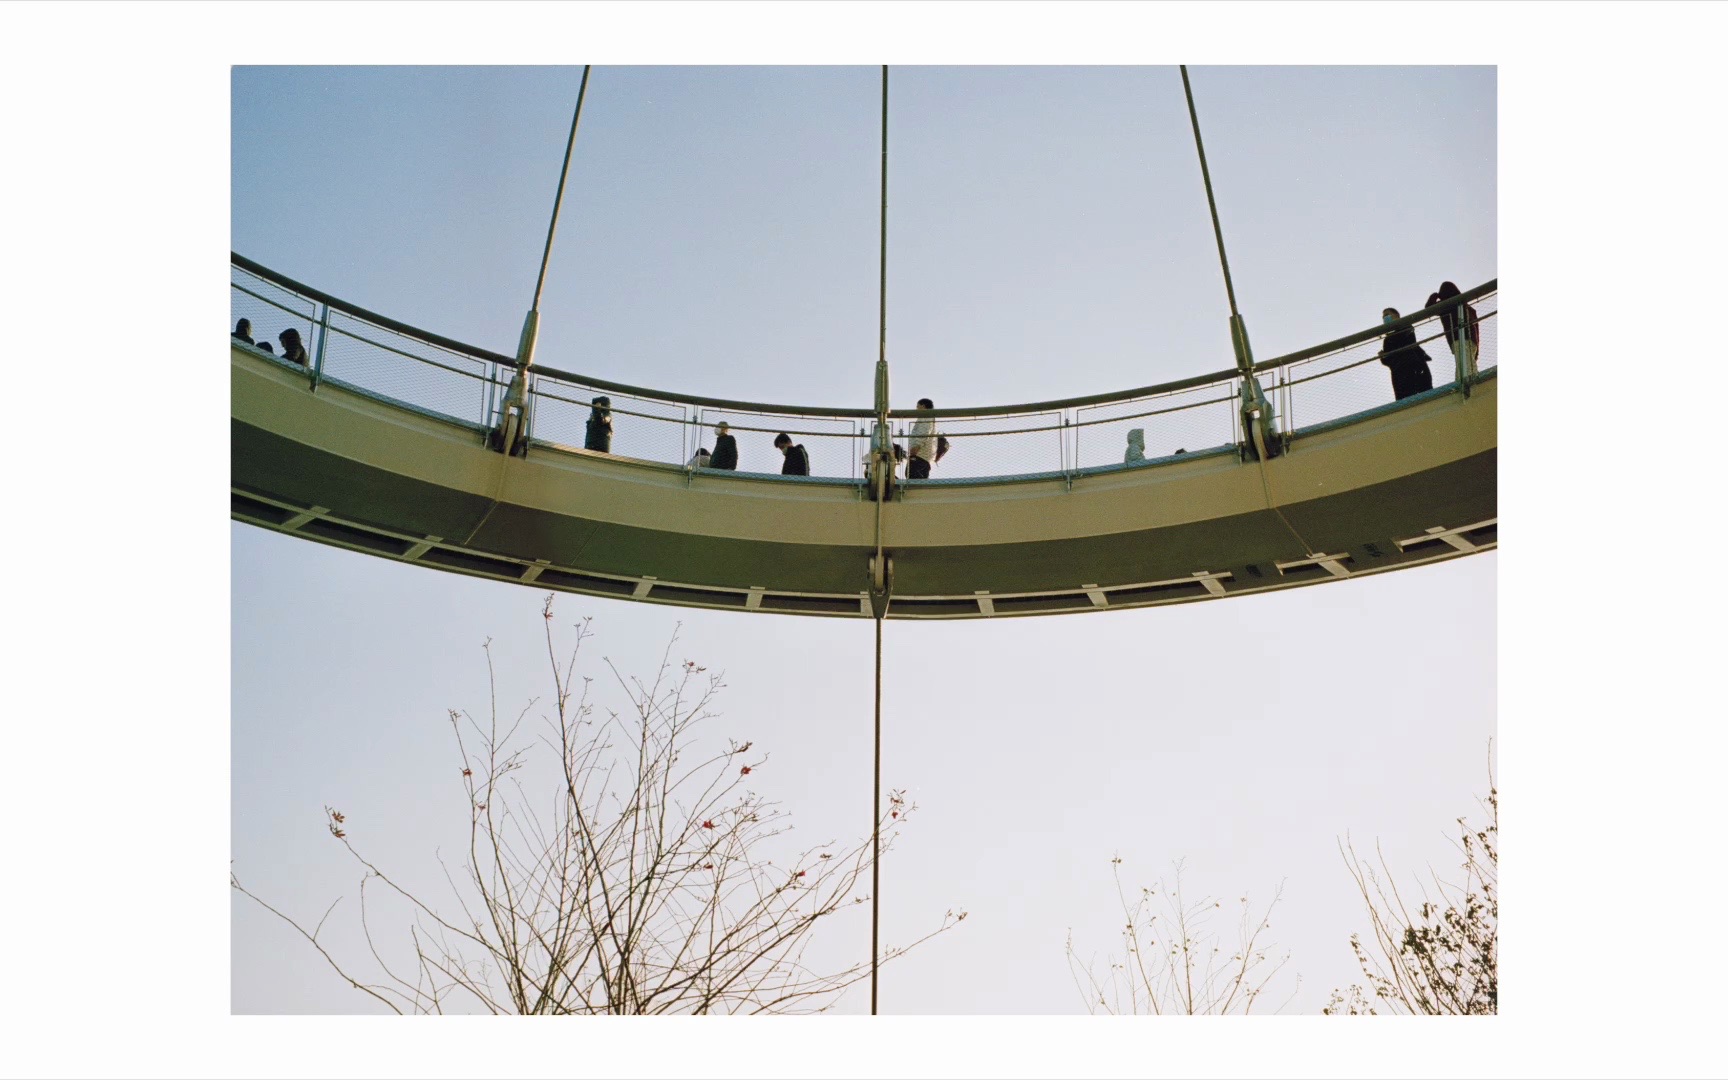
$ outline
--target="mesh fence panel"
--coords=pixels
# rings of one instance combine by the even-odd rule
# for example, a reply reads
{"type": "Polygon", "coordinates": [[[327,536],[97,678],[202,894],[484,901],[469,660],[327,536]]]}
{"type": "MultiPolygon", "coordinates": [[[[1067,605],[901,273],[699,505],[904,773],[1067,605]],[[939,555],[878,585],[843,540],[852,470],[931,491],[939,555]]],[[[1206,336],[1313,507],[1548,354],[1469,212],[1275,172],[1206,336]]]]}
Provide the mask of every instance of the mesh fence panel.
{"type": "Polygon", "coordinates": [[[324,377],[345,382],[415,407],[475,424],[487,423],[489,382],[494,364],[395,332],[334,310],[330,314],[329,335],[324,347],[322,370],[324,377]]]}
{"type": "Polygon", "coordinates": [[[792,416],[703,408],[700,413],[700,424],[692,433],[696,446],[712,450],[715,439],[714,425],[724,420],[737,443],[739,454],[738,471],[780,473],[785,458],[772,442],[777,434],[787,433],[794,443],[805,447],[812,476],[861,479],[863,458],[869,447],[868,431],[860,428],[853,419],[792,416]]]}
{"type": "Polygon", "coordinates": [[[243,318],[250,321],[253,341],[269,341],[276,352],[282,351],[276,341],[280,332],[291,327],[298,330],[309,355],[314,345],[317,305],[312,301],[231,264],[231,303],[230,330],[243,318]]]}
{"type": "MultiPolygon", "coordinates": [[[[1371,340],[1288,366],[1288,410],[1280,425],[1286,430],[1294,430],[1332,421],[1394,402],[1390,370],[1378,358],[1382,345],[1380,338],[1371,340]]],[[[1455,382],[1455,365],[1437,319],[1415,324],[1417,343],[1428,358],[1428,366],[1435,388],[1455,382]]]]}
{"type": "Polygon", "coordinates": [[[684,451],[689,410],[680,404],[598,390],[575,382],[537,374],[532,381],[534,400],[529,432],[535,439],[573,448],[586,448],[588,423],[594,409],[593,399],[603,396],[609,399],[612,432],[608,452],[618,456],[682,466],[689,456],[684,451]]]}
{"type": "Polygon", "coordinates": [[[1143,456],[1148,459],[1170,455],[1179,450],[1194,452],[1236,442],[1236,399],[1233,385],[1226,383],[1201,386],[1169,394],[1078,408],[1075,441],[1078,466],[1083,468],[1123,463],[1126,459],[1129,433],[1137,429],[1143,433],[1143,456]]]}
{"type": "MultiPolygon", "coordinates": [[[[1067,465],[1071,435],[1061,412],[1051,411],[985,417],[936,419],[934,435],[949,439],[949,452],[932,467],[931,479],[956,479],[1062,471],[1067,465]]],[[[914,420],[897,419],[891,421],[895,442],[911,452],[914,420]]]]}
{"type": "Polygon", "coordinates": [[[1482,298],[1474,305],[1477,309],[1479,318],[1480,340],[1477,364],[1479,371],[1484,371],[1497,366],[1497,333],[1498,319],[1492,316],[1497,315],[1497,293],[1482,298]]]}
{"type": "MultiPolygon", "coordinates": [[[[1288,366],[1289,402],[1280,424],[1286,431],[1336,420],[1394,402],[1390,371],[1377,359],[1382,346],[1378,338],[1288,366]]],[[[1457,364],[1439,317],[1422,320],[1414,325],[1418,344],[1427,355],[1435,388],[1457,384],[1457,364]]],[[[1481,339],[1477,355],[1478,372],[1497,366],[1497,292],[1474,300],[1481,339]]]]}

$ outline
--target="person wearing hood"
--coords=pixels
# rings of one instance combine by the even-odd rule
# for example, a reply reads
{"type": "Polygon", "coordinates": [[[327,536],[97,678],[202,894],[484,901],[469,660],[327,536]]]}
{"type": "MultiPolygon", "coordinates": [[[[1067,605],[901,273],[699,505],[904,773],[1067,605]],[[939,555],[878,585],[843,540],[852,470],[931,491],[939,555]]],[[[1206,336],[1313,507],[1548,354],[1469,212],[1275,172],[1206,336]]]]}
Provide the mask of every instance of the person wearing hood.
{"type": "Polygon", "coordinates": [[[591,403],[591,413],[586,423],[585,450],[609,454],[612,437],[612,422],[609,396],[596,396],[591,403]]]}
{"type": "Polygon", "coordinates": [[[810,472],[809,457],[803,444],[795,444],[787,433],[779,433],[774,440],[774,446],[782,451],[785,459],[783,464],[782,475],[808,476],[810,472]]]}
{"type": "MultiPolygon", "coordinates": [[[[1395,399],[1400,400],[1431,389],[1433,385],[1428,355],[1417,343],[1414,328],[1408,326],[1401,329],[1390,331],[1383,336],[1383,346],[1377,358],[1390,370],[1395,399]]],[[[1396,308],[1383,308],[1383,323],[1390,324],[1401,318],[1396,308]]]]}
{"type": "Polygon", "coordinates": [[[722,470],[736,470],[738,466],[738,451],[735,437],[729,433],[729,423],[722,421],[715,426],[715,441],[707,468],[722,470]]]}
{"type": "Polygon", "coordinates": [[[1144,429],[1136,428],[1127,431],[1127,448],[1123,462],[1130,464],[1145,461],[1144,442],[1144,429]]]}
{"type": "MultiPolygon", "coordinates": [[[[1463,310],[1462,332],[1468,344],[1465,367],[1466,371],[1473,374],[1475,370],[1475,360],[1480,344],[1480,325],[1476,310],[1467,304],[1447,308],[1441,315],[1442,325],[1449,348],[1456,356],[1460,335],[1460,306],[1463,310]]],[[[1462,293],[1452,281],[1444,281],[1431,299],[1430,304],[1454,300],[1462,293]]]]}

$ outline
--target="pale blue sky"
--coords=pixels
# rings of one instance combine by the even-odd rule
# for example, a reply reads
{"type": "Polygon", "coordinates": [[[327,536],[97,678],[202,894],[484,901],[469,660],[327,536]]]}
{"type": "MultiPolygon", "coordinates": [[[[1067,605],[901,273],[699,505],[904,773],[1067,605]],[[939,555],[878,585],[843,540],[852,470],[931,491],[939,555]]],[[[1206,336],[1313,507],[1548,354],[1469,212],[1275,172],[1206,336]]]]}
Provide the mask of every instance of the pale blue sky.
{"type": "MultiPolygon", "coordinates": [[[[1708,352],[1691,316],[1717,310],[1728,212],[1719,190],[1722,6],[1669,3],[1532,4],[722,3],[651,4],[223,5],[0,5],[6,117],[8,354],[35,371],[65,373],[64,394],[25,393],[15,414],[12,544],[29,555],[9,581],[8,871],[8,957],[24,976],[0,986],[9,1064],[32,1075],[495,1075],[502,1051],[521,1075],[1055,1075],[1452,1074],[1718,1076],[1723,1070],[1712,927],[1720,906],[1721,771],[1719,581],[1706,570],[1720,525],[1708,404],[1708,352]],[[416,727],[479,697],[478,639],[533,626],[532,593],[463,609],[431,663],[390,665],[399,640],[438,629],[385,619],[392,596],[369,571],[248,541],[227,522],[226,399],[225,363],[223,249],[243,241],[230,216],[232,64],[570,61],[637,62],[1163,62],[1497,64],[1499,273],[1514,298],[1501,344],[1525,374],[1502,385],[1504,553],[1455,565],[1496,577],[1501,699],[1508,864],[1507,1011],[1490,1025],[1263,1023],[1252,1026],[1052,1019],[901,1017],[778,1024],[583,1024],[577,1054],[567,1025],[433,1024],[231,1017],[228,863],[305,875],[308,904],[353,888],[315,827],[321,798],[394,791],[362,694],[339,696],[357,678],[416,727]],[[275,728],[285,763],[230,834],[229,740],[246,753],[275,728]],[[254,708],[249,736],[229,695],[230,656],[309,674],[254,708]],[[1695,932],[1600,945],[1638,916],[1695,932]],[[91,994],[93,971],[133,980],[123,1008],[91,994]],[[1579,321],[1580,298],[1611,293],[1609,330],[1579,321]],[[276,623],[247,630],[249,607],[278,602],[276,623]],[[350,640],[341,671],[304,662],[350,640]]],[[[1367,598],[1424,582],[1413,572],[1375,582],[1181,609],[1182,620],[1118,613],[1073,632],[1061,618],[1024,651],[997,647],[989,660],[1039,658],[1036,686],[1082,685],[1123,654],[1141,666],[1096,696],[1138,705],[1170,685],[1206,684],[1205,718],[1227,714],[1222,657],[1245,624],[1355,695],[1329,713],[1317,696],[1284,728],[1327,734],[1341,712],[1370,724],[1407,692],[1373,676],[1385,661],[1366,637],[1347,673],[1279,603],[1367,598]]],[[[1056,998],[1051,923],[1095,924],[1108,847],[1148,867],[1201,841],[1194,831],[1145,830],[1141,808],[1079,804],[1100,879],[1058,893],[1034,870],[1023,938],[992,933],[932,958],[928,976],[1007,947],[1056,998]]],[[[1473,734],[1421,713],[1469,671],[1438,624],[1421,644],[1436,656],[1410,714],[1433,727],[1434,787],[1311,814],[1315,844],[1341,827],[1431,839],[1476,777],[1473,734]]],[[[1321,922],[1292,910],[1282,928],[1313,987],[1331,976],[1312,965],[1356,921],[1325,852],[1290,851],[1321,922]]],[[[691,631],[734,675],[733,716],[773,721],[774,672],[745,677],[783,634],[770,623],[729,620],[691,631]]],[[[1014,777],[1080,758],[1078,741],[1050,754],[1051,716],[1089,715],[1090,702],[1008,709],[1009,695],[960,687],[1029,750],[1014,777]]],[[[276,1007],[352,1007],[305,961],[303,943],[252,936],[243,922],[236,950],[272,963],[303,999],[276,1007]]],[[[412,260],[399,289],[369,291],[381,309],[438,325],[489,278],[453,273],[440,310],[412,260]]],[[[965,793],[925,802],[921,866],[996,836],[941,820],[971,806],[965,793]]],[[[239,143],[241,156],[309,188],[328,175],[311,137],[299,144],[239,143]]],[[[664,626],[634,627],[660,610],[599,605],[627,656],[644,656],[664,626]]],[[[505,296],[483,303],[508,348],[532,277],[530,252],[505,296]]],[[[1255,889],[1285,861],[1248,851],[1207,885],[1255,889]]],[[[914,914],[946,905],[948,876],[908,874],[897,902],[914,914]]],[[[1265,270],[1287,289],[1354,261],[1354,250],[1265,270]]],[[[461,222],[446,216],[349,256],[352,269],[461,222]]],[[[1260,350],[1285,330],[1259,287],[1242,298],[1260,350]]],[[[1349,312],[1385,302],[1373,283],[1314,292],[1349,312]]],[[[1309,758],[1305,798],[1327,798],[1346,766],[1309,758]]],[[[1223,324],[1216,278],[1191,307],[1197,326],[1223,324]]],[[[1224,217],[1240,276],[1252,236],[1228,203],[1224,217]]],[[[531,173],[549,199],[562,118],[531,173]]],[[[1185,191],[1146,210],[1202,213],[1193,174],[1185,191]]],[[[1402,626],[1410,611],[1399,594],[1360,621],[1402,626]]],[[[1210,116],[1204,69],[1194,72],[1215,155],[1227,135],[1210,116]]],[[[983,670],[965,637],[944,659],[969,673],[983,670]]],[[[417,577],[404,593],[410,615],[440,586],[417,577]]],[[[303,252],[343,245],[293,222],[303,252]]],[[[1015,381],[1062,375],[1015,356],[1015,381]]],[[[395,805],[367,811],[373,829],[405,820],[395,805]]],[[[929,703],[934,715],[969,714],[952,696],[929,703]]],[[[1222,332],[1193,346],[1205,357],[1224,355],[1222,332]]],[[[1010,862],[967,898],[998,893],[1010,862]]],[[[1356,742],[1351,756],[1384,761],[1384,748],[1356,742]]],[[[874,335],[866,313],[846,333],[874,335]]],[[[1023,317],[1005,304],[987,323],[1023,317]]]]}
{"type": "MultiPolygon", "coordinates": [[[[1068,927],[1088,953],[1113,946],[1109,858],[1121,852],[1133,885],[1186,860],[1192,891],[1264,897],[1285,883],[1276,931],[1303,980],[1291,1009],[1316,1011],[1331,988],[1357,980],[1346,938],[1364,923],[1336,849],[1338,836],[1379,837],[1401,866],[1449,865],[1448,824],[1482,791],[1495,721],[1494,554],[1430,568],[1264,597],[1111,615],[887,627],[884,782],[909,789],[922,811],[883,871],[884,941],[904,941],[957,904],[974,913],[964,927],[884,973],[884,1012],[1041,1013],[1081,1011],[1062,951],[1068,927]]],[[[897,68],[891,73],[888,351],[898,398],[982,405],[1139,385],[1228,367],[1227,309],[1177,70],[1152,68],[897,68]]],[[[543,305],[540,362],[615,380],[746,399],[867,405],[875,347],[879,76],[876,68],[600,68],[593,74],[543,305]]],[[[368,850],[406,873],[429,873],[460,827],[444,711],[485,700],[480,641],[492,637],[506,703],[542,695],[536,591],[391,564],[233,526],[234,859],[247,884],[303,914],[353,891],[352,871],[321,830],[321,806],[339,805],[368,850]]],[[[509,352],[530,295],[580,69],[236,69],[233,84],[233,248],[363,306],[462,340],[509,352]]],[[[1496,276],[1496,90],[1492,68],[1197,68],[1191,71],[1241,305],[1262,358],[1360,329],[1389,304],[1411,310],[1445,277],[1468,286],[1496,276]]],[[[752,738],[775,754],[762,780],[812,836],[854,835],[869,823],[869,624],[701,612],[562,596],[562,617],[595,616],[600,652],[642,671],[682,620],[680,653],[728,673],[716,736],[752,738]]],[[[368,1011],[370,1005],[247,902],[234,907],[235,1011],[368,1011]]],[[[868,949],[862,920],[829,945],[868,949]]]]}

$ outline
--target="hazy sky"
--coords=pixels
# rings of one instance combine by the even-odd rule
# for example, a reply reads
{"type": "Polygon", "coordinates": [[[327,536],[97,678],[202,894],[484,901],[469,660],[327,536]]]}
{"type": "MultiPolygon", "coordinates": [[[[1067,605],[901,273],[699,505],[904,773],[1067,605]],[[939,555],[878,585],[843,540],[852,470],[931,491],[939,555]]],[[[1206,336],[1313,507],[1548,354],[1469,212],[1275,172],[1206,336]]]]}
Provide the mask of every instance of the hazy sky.
{"type": "MultiPolygon", "coordinates": [[[[882,873],[884,943],[907,941],[957,905],[972,912],[964,926],[883,972],[884,1013],[1051,1013],[1084,1011],[1063,954],[1068,929],[1087,955],[1115,947],[1110,857],[1121,854],[1128,885],[1151,884],[1182,858],[1190,892],[1266,900],[1283,885],[1273,935],[1289,952],[1291,1011],[1317,1011],[1331,989],[1358,980],[1347,937],[1367,924],[1336,848],[1342,835],[1380,841],[1393,864],[1413,872],[1454,864],[1449,825],[1484,791],[1495,718],[1495,554],[1320,588],[1130,613],[887,627],[884,785],[908,790],[921,809],[882,873]]],[[[1227,307],[1176,68],[1022,68],[894,68],[891,77],[888,348],[898,403],[989,404],[1143,385],[1229,366],[1227,307]]],[[[540,362],[615,380],[746,399],[868,405],[875,350],[879,75],[876,68],[598,68],[592,78],[543,305],[540,362]]],[[[310,917],[354,890],[355,868],[322,830],[322,806],[338,806],[363,850],[429,885],[464,821],[444,710],[484,706],[483,640],[492,638],[504,703],[546,695],[537,591],[412,568],[233,525],[233,858],[242,881],[286,909],[310,917]]],[[[458,339],[509,352],[530,296],[580,69],[239,68],[233,78],[233,248],[274,268],[364,306],[458,339]]],[[[1496,276],[1496,82],[1493,68],[1200,68],[1191,71],[1240,304],[1262,358],[1371,324],[1385,305],[1414,309],[1443,278],[1469,286],[1496,276]]],[[[868,832],[872,638],[868,623],[693,611],[563,596],[561,622],[594,616],[596,652],[645,674],[680,621],[678,655],[726,672],[728,686],[709,736],[751,739],[774,754],[760,790],[784,801],[807,839],[868,832]]],[[[240,897],[233,908],[233,1008],[238,1012],[371,1012],[292,932],[240,897]]],[[[838,924],[827,946],[867,956],[867,920],[838,924]]],[[[341,908],[331,922],[334,942],[359,947],[341,908]]]]}

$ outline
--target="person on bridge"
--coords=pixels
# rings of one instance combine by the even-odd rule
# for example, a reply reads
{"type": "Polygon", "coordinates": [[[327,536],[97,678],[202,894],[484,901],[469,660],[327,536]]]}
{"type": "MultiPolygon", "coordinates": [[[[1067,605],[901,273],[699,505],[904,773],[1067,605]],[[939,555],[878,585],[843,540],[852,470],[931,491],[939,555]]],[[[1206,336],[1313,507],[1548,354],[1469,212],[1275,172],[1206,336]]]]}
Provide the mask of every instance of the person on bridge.
{"type": "Polygon", "coordinates": [[[708,466],[710,469],[736,470],[738,465],[738,452],[735,437],[729,433],[729,423],[722,421],[715,426],[715,442],[708,466]]]}
{"type": "MultiPolygon", "coordinates": [[[[948,450],[948,441],[937,432],[934,418],[922,417],[913,423],[910,435],[910,459],[907,466],[907,479],[920,480],[929,478],[932,465],[941,460],[948,450]]],[[[917,408],[922,411],[933,410],[934,406],[932,399],[925,398],[918,401],[917,408]]]]}
{"type": "MultiPolygon", "coordinates": [[[[1390,370],[1395,399],[1400,400],[1431,389],[1433,385],[1428,355],[1417,343],[1413,326],[1387,332],[1383,338],[1383,346],[1378,358],[1390,370]]],[[[1383,308],[1383,323],[1390,324],[1401,318],[1397,308],[1383,308]]]]}
{"type": "Polygon", "coordinates": [[[1127,448],[1124,459],[1125,463],[1137,463],[1145,460],[1144,445],[1144,429],[1137,428],[1127,431],[1127,448]]]}
{"type": "Polygon", "coordinates": [[[590,415],[586,423],[585,450],[609,453],[612,439],[612,422],[609,396],[598,396],[592,399],[590,415]]]}
{"type": "Polygon", "coordinates": [[[775,437],[774,445],[782,451],[785,460],[781,471],[783,475],[809,476],[810,472],[809,458],[805,447],[801,444],[794,445],[789,434],[781,433],[775,437]]]}
{"type": "MultiPolygon", "coordinates": [[[[1462,304],[1464,335],[1469,344],[1467,358],[1469,370],[1474,370],[1474,360],[1479,350],[1481,334],[1479,320],[1476,310],[1468,304],[1462,304]]],[[[1449,348],[1456,355],[1460,332],[1458,307],[1452,307],[1441,313],[1442,325],[1449,348]]],[[[1430,305],[1454,299],[1461,294],[1458,288],[1452,281],[1444,281],[1430,300],[1430,305]]]]}
{"type": "Polygon", "coordinates": [[[711,454],[707,447],[702,447],[697,450],[688,463],[690,468],[701,468],[703,469],[711,467],[711,454]]]}
{"type": "Polygon", "coordinates": [[[255,344],[251,336],[251,325],[249,319],[241,318],[237,323],[232,337],[250,345],[255,344]]]}
{"type": "Polygon", "coordinates": [[[268,340],[262,340],[254,343],[256,347],[260,349],[264,352],[274,354],[274,348],[268,340]]]}
{"type": "Polygon", "coordinates": [[[278,339],[282,346],[282,355],[284,359],[304,366],[308,366],[308,357],[297,330],[292,327],[279,332],[278,339]]]}

